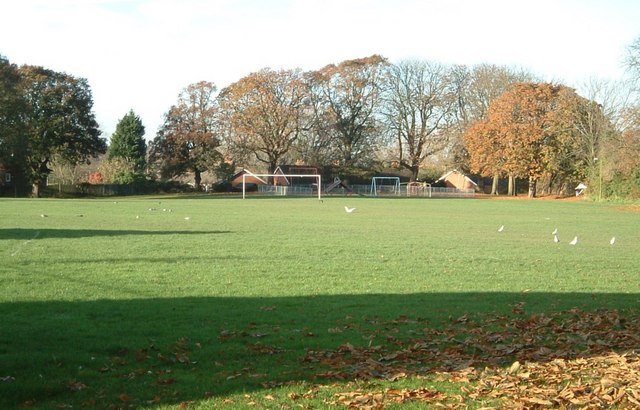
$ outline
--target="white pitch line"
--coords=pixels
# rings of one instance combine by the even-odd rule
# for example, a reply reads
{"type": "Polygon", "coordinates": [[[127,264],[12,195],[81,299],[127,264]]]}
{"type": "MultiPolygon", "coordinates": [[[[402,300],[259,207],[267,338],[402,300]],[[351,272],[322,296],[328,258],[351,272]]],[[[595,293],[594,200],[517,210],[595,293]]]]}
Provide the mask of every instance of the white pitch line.
{"type": "Polygon", "coordinates": [[[20,245],[18,247],[11,255],[13,257],[17,255],[22,249],[25,246],[34,240],[40,235],[40,231],[36,231],[32,238],[24,242],[20,245]]]}

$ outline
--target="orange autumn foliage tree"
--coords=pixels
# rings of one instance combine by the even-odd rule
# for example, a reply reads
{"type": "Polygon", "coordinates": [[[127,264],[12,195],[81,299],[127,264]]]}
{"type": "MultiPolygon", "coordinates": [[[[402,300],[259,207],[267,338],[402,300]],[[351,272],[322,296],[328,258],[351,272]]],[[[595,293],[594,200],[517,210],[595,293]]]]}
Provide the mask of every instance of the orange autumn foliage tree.
{"type": "Polygon", "coordinates": [[[499,174],[529,179],[529,197],[535,196],[537,180],[558,170],[560,155],[571,155],[578,138],[575,123],[566,120],[587,107],[589,102],[565,86],[546,83],[516,83],[491,103],[486,117],[476,122],[466,130],[464,138],[469,155],[471,171],[486,175],[499,174]]]}

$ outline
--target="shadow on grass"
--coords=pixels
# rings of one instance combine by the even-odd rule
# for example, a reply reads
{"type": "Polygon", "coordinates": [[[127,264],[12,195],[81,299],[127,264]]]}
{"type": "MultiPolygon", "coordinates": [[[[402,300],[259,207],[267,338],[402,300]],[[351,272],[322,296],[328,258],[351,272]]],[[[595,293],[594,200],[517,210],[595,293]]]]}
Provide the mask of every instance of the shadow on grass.
{"type": "MultiPolygon", "coordinates": [[[[358,373],[357,353],[379,346],[372,354],[379,363],[393,361],[389,352],[409,350],[408,346],[424,345],[411,360],[415,367],[404,367],[405,372],[424,375],[447,365],[440,353],[453,350],[462,363],[480,368],[492,360],[506,366],[523,351],[546,351],[545,360],[569,356],[588,356],[603,349],[617,351],[629,348],[607,338],[607,332],[590,331],[586,336],[564,324],[563,319],[577,314],[573,308],[598,314],[599,309],[631,309],[631,316],[640,303],[640,294],[467,293],[398,295],[330,295],[268,298],[224,297],[78,301],[74,302],[20,302],[0,304],[0,408],[28,405],[41,408],[68,406],[142,407],[159,404],[174,404],[304,382],[319,383],[337,377],[341,380],[386,377],[383,373],[358,373]],[[479,332],[491,332],[494,346],[504,345],[506,349],[500,357],[485,357],[493,347],[468,342],[479,332]],[[341,355],[344,369],[326,361],[341,355]],[[519,326],[528,332],[530,339],[520,340],[519,326]],[[567,335],[560,335],[558,329],[565,329],[567,335]]],[[[584,325],[589,328],[625,326],[625,318],[622,314],[611,322],[584,325]]]]}
{"type": "Polygon", "coordinates": [[[194,235],[217,234],[223,234],[232,233],[232,231],[226,230],[209,230],[205,231],[201,230],[180,230],[164,231],[142,230],[114,230],[92,229],[57,229],[49,228],[39,229],[31,228],[29,229],[19,228],[17,229],[0,229],[0,239],[7,239],[28,240],[36,238],[75,238],[98,237],[132,236],[143,235],[194,235]]]}

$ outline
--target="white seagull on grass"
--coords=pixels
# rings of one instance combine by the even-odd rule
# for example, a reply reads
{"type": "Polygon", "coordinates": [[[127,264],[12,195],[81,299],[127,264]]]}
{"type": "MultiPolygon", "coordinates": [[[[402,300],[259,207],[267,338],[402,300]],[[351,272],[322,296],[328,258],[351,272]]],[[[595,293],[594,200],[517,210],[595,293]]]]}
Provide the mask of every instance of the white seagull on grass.
{"type": "Polygon", "coordinates": [[[558,233],[558,229],[556,227],[552,233],[552,235],[556,235],[558,233]]]}
{"type": "Polygon", "coordinates": [[[503,226],[505,225],[501,225],[498,229],[498,232],[503,232],[505,227],[503,226]]]}
{"type": "Polygon", "coordinates": [[[568,243],[571,245],[576,245],[578,241],[578,237],[576,235],[573,240],[568,243]]]}
{"type": "Polygon", "coordinates": [[[557,235],[555,234],[554,233],[554,237],[553,239],[554,243],[559,243],[559,239],[557,235]]]}
{"type": "Polygon", "coordinates": [[[610,245],[614,245],[616,241],[615,235],[614,237],[612,237],[610,241],[610,245]]]}
{"type": "Polygon", "coordinates": [[[346,206],[344,208],[347,213],[353,213],[351,212],[355,211],[356,208],[350,208],[346,206]]]}

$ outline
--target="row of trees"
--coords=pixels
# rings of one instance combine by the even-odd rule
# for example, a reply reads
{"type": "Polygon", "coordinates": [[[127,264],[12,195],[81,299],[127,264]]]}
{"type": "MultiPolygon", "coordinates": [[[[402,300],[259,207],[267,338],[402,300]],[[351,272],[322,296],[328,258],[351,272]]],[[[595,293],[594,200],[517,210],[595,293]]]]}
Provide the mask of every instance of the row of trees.
{"type": "Polygon", "coordinates": [[[150,163],[167,176],[193,171],[198,186],[202,171],[213,169],[221,160],[245,164],[253,160],[260,162],[271,172],[282,162],[321,165],[333,164],[343,173],[352,173],[359,169],[370,169],[385,159],[408,171],[412,180],[418,179],[421,168],[428,158],[438,155],[450,157],[456,166],[463,167],[467,159],[461,135],[468,125],[484,116],[492,99],[501,94],[513,83],[535,80],[529,73],[491,65],[483,65],[471,68],[460,66],[451,67],[427,61],[407,61],[392,65],[383,57],[375,55],[367,58],[346,61],[314,71],[264,69],[248,75],[217,93],[214,83],[202,82],[187,87],[179,96],[178,103],[169,109],[164,123],[150,147],[150,163]]]}
{"type": "MultiPolygon", "coordinates": [[[[213,83],[204,81],[187,86],[179,95],[176,104],[170,107],[163,123],[147,150],[144,126],[132,110],[123,117],[111,139],[103,173],[109,173],[109,181],[126,183],[149,174],[168,178],[191,173],[199,187],[203,171],[216,171],[222,178],[238,166],[261,162],[269,172],[282,163],[304,163],[317,166],[332,165],[340,175],[375,169],[385,162],[405,170],[412,180],[420,178],[423,167],[433,161],[494,178],[494,191],[500,177],[508,177],[512,194],[515,179],[528,179],[530,196],[540,190],[561,189],[578,180],[590,179],[607,182],[613,193],[629,195],[635,177],[640,182],[639,109],[631,98],[634,87],[615,88],[610,84],[591,82],[585,98],[566,86],[541,82],[528,72],[492,65],[450,66],[428,61],[404,61],[393,65],[380,55],[350,60],[315,71],[265,69],[249,74],[219,92],[213,83]]],[[[91,93],[85,80],[38,67],[13,65],[0,57],[0,165],[18,175],[20,169],[36,195],[54,163],[78,164],[108,151],[93,116],[91,93]]],[[[640,38],[629,49],[628,68],[638,85],[640,38]]]]}
{"type": "Polygon", "coordinates": [[[107,153],[104,170],[114,170],[109,179],[123,183],[131,182],[135,176],[144,174],[146,170],[146,143],[143,137],[145,132],[140,118],[131,111],[120,120],[108,147],[106,139],[102,137],[93,112],[93,102],[91,90],[86,80],[37,66],[24,65],[19,68],[0,55],[0,168],[4,183],[9,182],[16,191],[30,185],[32,194],[38,197],[52,170],[72,169],[81,164],[87,164],[100,155],[107,153]]]}
{"type": "Polygon", "coordinates": [[[533,74],[492,65],[480,65],[470,69],[464,66],[449,66],[427,61],[408,61],[392,64],[382,57],[375,55],[367,58],[346,61],[311,72],[264,69],[246,76],[217,94],[215,84],[203,82],[189,86],[166,115],[165,122],[151,146],[151,163],[157,166],[166,177],[190,171],[194,173],[196,186],[200,183],[200,173],[225,159],[245,164],[253,159],[264,163],[270,172],[283,162],[317,165],[335,164],[342,173],[353,173],[355,169],[370,169],[384,159],[408,171],[411,180],[417,180],[424,165],[430,159],[445,158],[448,166],[494,177],[494,191],[500,177],[509,177],[509,193],[515,193],[514,180],[529,179],[529,194],[535,196],[538,181],[545,179],[544,190],[568,188],[568,184],[590,177],[603,148],[616,132],[612,115],[608,116],[603,105],[578,95],[573,89],[562,85],[537,82],[533,74]]]}
{"type": "Polygon", "coordinates": [[[510,183],[509,192],[513,191],[513,182],[516,176],[529,180],[529,196],[535,196],[538,181],[547,176],[548,187],[555,181],[574,181],[584,179],[597,160],[604,141],[610,138],[614,131],[612,122],[605,116],[601,106],[595,102],[579,96],[573,89],[564,86],[545,83],[517,83],[493,100],[485,117],[478,120],[465,131],[465,141],[469,156],[469,164],[472,171],[485,175],[508,175],[510,183]]]}

